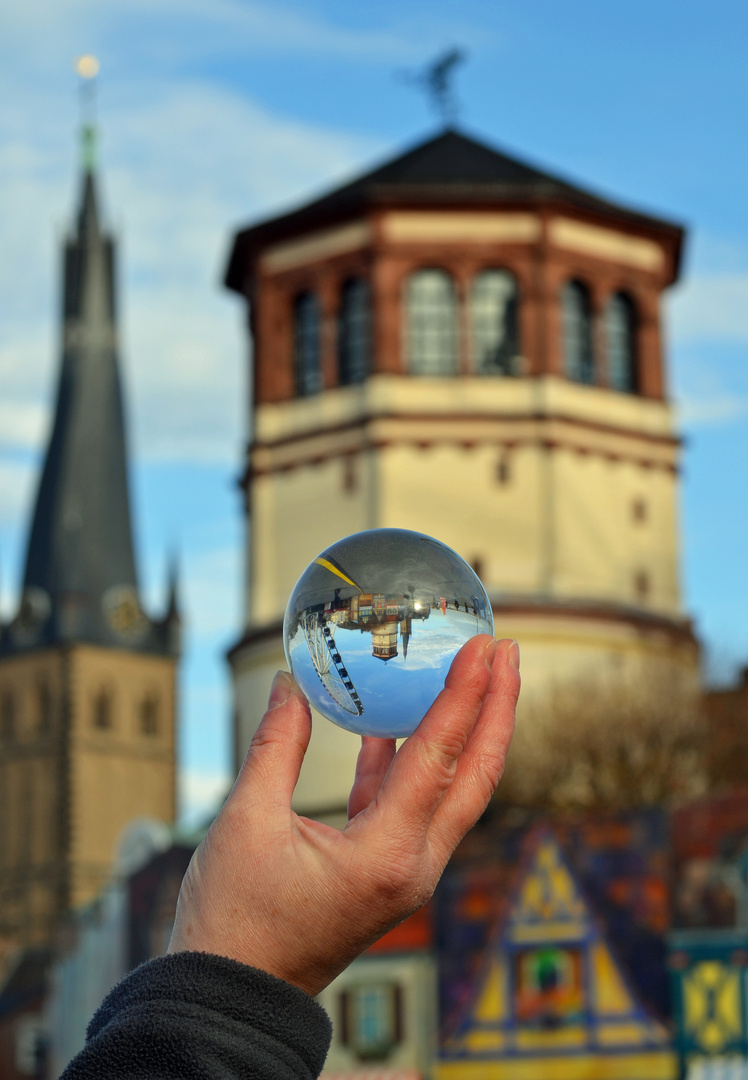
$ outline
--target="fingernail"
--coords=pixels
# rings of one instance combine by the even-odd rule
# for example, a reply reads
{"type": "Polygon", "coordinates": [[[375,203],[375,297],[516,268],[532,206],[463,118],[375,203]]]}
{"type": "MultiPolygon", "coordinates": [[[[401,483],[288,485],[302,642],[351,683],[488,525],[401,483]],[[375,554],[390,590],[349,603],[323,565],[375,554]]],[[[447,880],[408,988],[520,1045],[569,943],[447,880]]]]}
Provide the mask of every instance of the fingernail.
{"type": "Polygon", "coordinates": [[[289,698],[293,682],[292,676],[287,671],[279,670],[275,674],[271,688],[268,703],[268,709],[275,708],[285,703],[289,698]]]}
{"type": "Polygon", "coordinates": [[[491,671],[496,652],[497,644],[496,640],[492,638],[486,645],[484,652],[484,657],[487,666],[491,671]]]}
{"type": "Polygon", "coordinates": [[[511,665],[516,671],[520,671],[520,651],[518,642],[516,640],[512,640],[508,652],[508,658],[511,665]]]}

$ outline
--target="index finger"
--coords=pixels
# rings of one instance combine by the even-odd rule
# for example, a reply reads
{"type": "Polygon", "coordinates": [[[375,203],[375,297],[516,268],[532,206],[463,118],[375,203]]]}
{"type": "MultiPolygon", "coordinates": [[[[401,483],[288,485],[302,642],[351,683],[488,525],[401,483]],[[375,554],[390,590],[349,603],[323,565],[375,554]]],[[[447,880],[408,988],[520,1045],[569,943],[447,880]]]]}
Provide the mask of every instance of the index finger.
{"type": "Polygon", "coordinates": [[[480,711],[459,761],[453,782],[436,810],[430,827],[429,840],[445,863],[466,832],[472,827],[486,808],[502,777],[514,730],[516,707],[521,683],[519,671],[519,648],[514,640],[498,641],[489,688],[484,698],[480,711]]]}
{"type": "Polygon", "coordinates": [[[491,683],[491,667],[496,649],[495,640],[485,634],[471,639],[462,647],[453,661],[443,689],[415,731],[398,751],[383,782],[376,806],[381,828],[389,835],[407,836],[420,844],[426,837],[430,825],[457,774],[458,763],[481,711],[482,705],[491,683]]]}

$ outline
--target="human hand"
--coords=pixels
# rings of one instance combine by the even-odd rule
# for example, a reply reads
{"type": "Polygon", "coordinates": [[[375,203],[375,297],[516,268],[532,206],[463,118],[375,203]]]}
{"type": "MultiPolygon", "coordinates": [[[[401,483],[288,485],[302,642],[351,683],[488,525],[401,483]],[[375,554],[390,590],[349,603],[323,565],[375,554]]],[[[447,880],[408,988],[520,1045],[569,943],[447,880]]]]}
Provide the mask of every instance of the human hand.
{"type": "Polygon", "coordinates": [[[501,777],[513,731],[515,708],[520,685],[517,643],[481,635],[470,639],[455,657],[443,689],[416,730],[396,752],[395,741],[364,737],[349,802],[349,821],[342,831],[293,813],[291,799],[311,733],[310,706],[289,674],[276,675],[267,711],[255,735],[231,794],[191,861],[181,889],[169,952],[189,950],[223,955],[269,972],[315,996],[364,949],[429,899],[455,846],[485,809],[501,777]]]}

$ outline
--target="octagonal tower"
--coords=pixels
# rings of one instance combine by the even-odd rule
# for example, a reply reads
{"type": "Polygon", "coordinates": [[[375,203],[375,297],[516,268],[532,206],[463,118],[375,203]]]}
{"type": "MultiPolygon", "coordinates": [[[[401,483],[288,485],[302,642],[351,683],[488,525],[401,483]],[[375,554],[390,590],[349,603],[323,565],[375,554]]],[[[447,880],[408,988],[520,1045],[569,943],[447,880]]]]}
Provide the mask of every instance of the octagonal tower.
{"type": "MultiPolygon", "coordinates": [[[[303,567],[327,545],[348,533],[381,526],[409,527],[436,536],[472,562],[492,597],[497,635],[517,637],[522,648],[524,714],[548,712],[560,687],[670,680],[696,687],[698,648],[681,604],[679,572],[678,472],[680,447],[667,394],[660,319],[660,296],[677,278],[684,231],[679,226],[623,207],[525,164],[450,130],[300,209],[237,233],[225,282],[247,299],[253,348],[253,403],[243,488],[248,522],[246,627],[230,655],[236,694],[236,751],[240,759],[263,710],[272,673],[283,664],[281,622],[286,599],[303,567]]],[[[346,795],[358,742],[320,721],[297,793],[298,807],[313,813],[340,805],[346,795]]]]}

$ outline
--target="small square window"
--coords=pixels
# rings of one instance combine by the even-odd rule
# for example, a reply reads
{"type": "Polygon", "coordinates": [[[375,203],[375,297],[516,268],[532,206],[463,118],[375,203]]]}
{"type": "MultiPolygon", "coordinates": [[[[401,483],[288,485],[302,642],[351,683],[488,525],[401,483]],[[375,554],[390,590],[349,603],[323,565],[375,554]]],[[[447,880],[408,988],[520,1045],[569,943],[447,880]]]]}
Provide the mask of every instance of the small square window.
{"type": "Polygon", "coordinates": [[[342,467],[343,465],[342,486],[343,492],[347,494],[352,494],[358,488],[358,473],[356,460],[352,455],[348,454],[343,458],[342,467]]]}
{"type": "Polygon", "coordinates": [[[648,508],[645,499],[641,497],[636,497],[631,504],[631,513],[633,521],[639,523],[646,521],[648,517],[648,508]]]}
{"type": "Polygon", "coordinates": [[[484,566],[484,559],[480,556],[476,555],[471,559],[470,564],[471,567],[480,580],[483,578],[484,566]]]}
{"type": "Polygon", "coordinates": [[[501,485],[507,485],[511,480],[511,462],[509,453],[505,452],[501,454],[497,464],[496,475],[497,482],[501,485]]]}
{"type": "Polygon", "coordinates": [[[647,600],[650,594],[651,588],[650,576],[646,570],[638,570],[634,576],[634,589],[637,600],[642,602],[647,600]]]}

